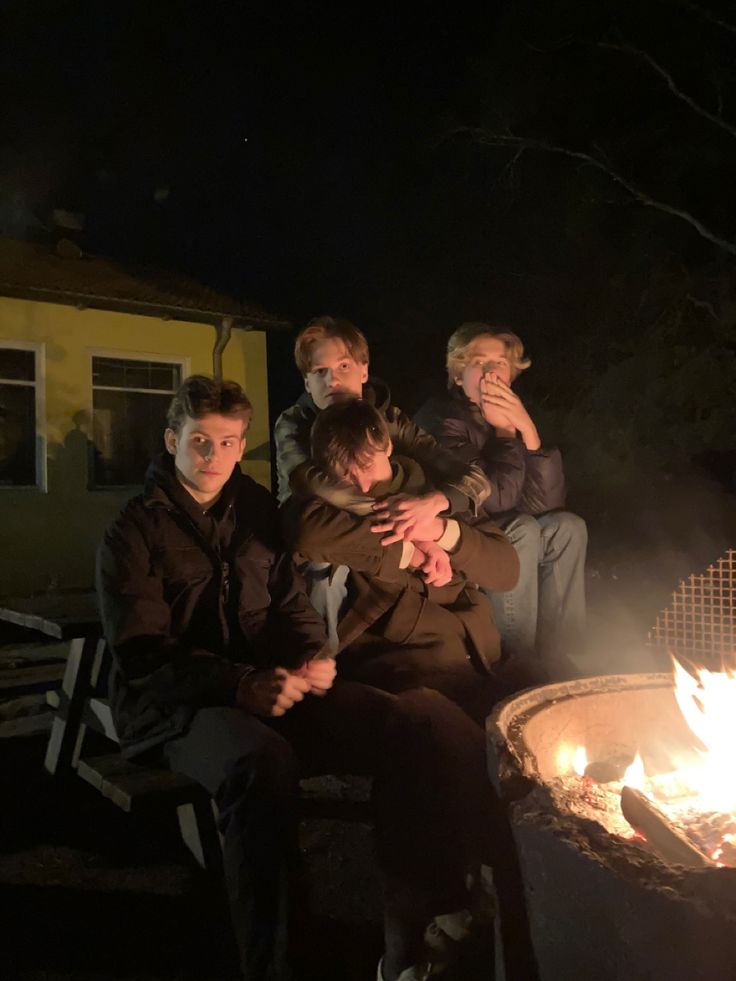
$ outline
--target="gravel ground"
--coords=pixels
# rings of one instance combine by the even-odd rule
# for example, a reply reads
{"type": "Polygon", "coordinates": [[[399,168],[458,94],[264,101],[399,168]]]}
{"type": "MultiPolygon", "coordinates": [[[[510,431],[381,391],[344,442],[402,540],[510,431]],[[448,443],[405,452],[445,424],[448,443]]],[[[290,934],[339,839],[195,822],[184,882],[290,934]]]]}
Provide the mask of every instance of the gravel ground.
{"type": "MultiPolygon", "coordinates": [[[[122,813],[76,777],[65,781],[47,776],[42,768],[45,735],[0,740],[0,792],[3,805],[0,815],[0,890],[3,981],[96,981],[108,978],[118,981],[212,981],[237,977],[228,922],[218,884],[198,868],[180,840],[173,815],[139,818],[122,813]]],[[[378,908],[380,889],[367,825],[313,820],[302,827],[302,837],[314,883],[311,900],[312,913],[300,941],[300,978],[324,978],[330,981],[372,981],[381,947],[378,908]]]]}

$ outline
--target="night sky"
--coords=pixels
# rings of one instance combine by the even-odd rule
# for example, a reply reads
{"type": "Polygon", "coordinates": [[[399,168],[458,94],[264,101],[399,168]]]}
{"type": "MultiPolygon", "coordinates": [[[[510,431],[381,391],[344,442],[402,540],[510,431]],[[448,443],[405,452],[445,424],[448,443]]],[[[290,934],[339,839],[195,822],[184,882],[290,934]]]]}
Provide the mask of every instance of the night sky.
{"type": "MultiPolygon", "coordinates": [[[[572,351],[587,379],[609,364],[611,330],[620,331],[623,345],[671,301],[679,268],[691,284],[731,256],[705,242],[688,224],[640,205],[607,178],[561,156],[477,146],[459,127],[481,125],[495,132],[522,132],[593,153],[675,206],[686,207],[728,239],[735,226],[732,140],[678,102],[641,59],[602,49],[599,43],[624,38],[672,69],[679,83],[704,104],[736,119],[733,34],[677,1],[583,4],[581,0],[450,6],[417,14],[397,5],[136,2],[124,4],[24,1],[3,4],[0,65],[6,119],[0,137],[0,227],[5,234],[35,235],[55,206],[78,210],[87,216],[82,244],[87,252],[179,270],[259,304],[299,326],[319,312],[346,316],[364,329],[371,344],[373,369],[391,384],[396,400],[410,411],[443,382],[442,357],[446,336],[464,319],[483,319],[518,330],[542,370],[531,376],[562,405],[591,385],[549,369],[572,351]]],[[[270,339],[272,413],[282,409],[301,389],[290,355],[291,338],[270,339]]],[[[734,4],[722,3],[707,10],[735,22],[734,4]]]]}

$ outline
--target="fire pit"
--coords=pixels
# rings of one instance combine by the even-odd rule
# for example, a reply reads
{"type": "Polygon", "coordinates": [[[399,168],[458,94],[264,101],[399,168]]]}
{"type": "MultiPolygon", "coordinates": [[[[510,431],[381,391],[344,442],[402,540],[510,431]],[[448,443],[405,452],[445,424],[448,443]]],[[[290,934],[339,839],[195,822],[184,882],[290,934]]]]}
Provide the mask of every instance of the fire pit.
{"type": "MultiPolygon", "coordinates": [[[[717,866],[730,825],[700,820],[699,837],[686,836],[670,811],[647,831],[648,841],[636,834],[621,813],[621,788],[635,779],[626,769],[639,757],[637,768],[658,779],[672,769],[675,757],[681,766],[700,761],[696,738],[683,717],[670,674],[642,674],[591,678],[540,687],[522,693],[500,704],[487,723],[491,781],[506,805],[518,857],[531,941],[541,981],[718,981],[736,978],[736,868],[717,866]],[[694,843],[691,854],[670,850],[669,834],[694,843]]],[[[502,907],[502,919],[524,912],[502,907]]],[[[736,743],[730,744],[728,754],[736,753],[736,743]]],[[[736,768],[735,760],[725,778],[736,768]]]]}

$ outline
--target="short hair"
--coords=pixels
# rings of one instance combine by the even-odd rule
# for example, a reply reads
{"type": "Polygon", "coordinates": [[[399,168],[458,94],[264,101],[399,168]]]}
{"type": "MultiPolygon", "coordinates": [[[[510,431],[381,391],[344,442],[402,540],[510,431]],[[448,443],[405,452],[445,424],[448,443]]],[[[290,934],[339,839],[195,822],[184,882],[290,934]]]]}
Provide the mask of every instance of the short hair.
{"type": "Polygon", "coordinates": [[[369,348],[365,337],[361,331],[347,319],[321,316],[311,320],[296,338],[294,353],[296,364],[303,377],[311,371],[312,350],[315,345],[328,338],[335,338],[342,340],[347,350],[356,363],[365,364],[369,363],[369,348]]]}
{"type": "Polygon", "coordinates": [[[360,468],[368,466],[376,452],[389,452],[391,443],[386,420],[374,406],[362,399],[352,399],[329,406],[317,414],[311,430],[311,450],[313,462],[326,472],[335,472],[344,477],[356,466],[360,468]]]}
{"type": "Polygon", "coordinates": [[[243,388],[235,381],[218,379],[203,375],[191,375],[184,380],[172,399],[167,412],[167,423],[169,428],[175,432],[180,430],[187,418],[200,419],[209,414],[219,414],[229,416],[252,413],[252,405],[243,388]]]}
{"type": "Polygon", "coordinates": [[[486,323],[478,322],[465,322],[448,339],[446,363],[448,375],[448,387],[452,388],[467,363],[470,345],[479,337],[487,335],[501,341],[505,344],[511,370],[511,381],[531,365],[531,360],[524,356],[523,342],[515,333],[505,330],[499,330],[486,323]]]}

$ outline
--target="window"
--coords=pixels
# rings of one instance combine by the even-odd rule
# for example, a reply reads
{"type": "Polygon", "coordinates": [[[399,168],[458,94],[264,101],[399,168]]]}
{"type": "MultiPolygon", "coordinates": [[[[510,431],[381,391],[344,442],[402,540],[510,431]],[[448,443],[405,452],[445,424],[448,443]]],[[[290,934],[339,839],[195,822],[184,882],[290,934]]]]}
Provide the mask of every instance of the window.
{"type": "Polygon", "coordinates": [[[92,356],[93,405],[93,458],[92,475],[94,487],[104,487],[141,484],[147,467],[152,457],[163,448],[163,433],[166,422],[166,412],[172,396],[181,383],[183,364],[115,357],[92,356]]]}
{"type": "Polygon", "coordinates": [[[38,378],[37,351],[16,346],[7,346],[0,340],[0,487],[33,487],[42,485],[42,473],[39,465],[40,449],[37,443],[37,421],[40,417],[37,387],[38,378]]]}

